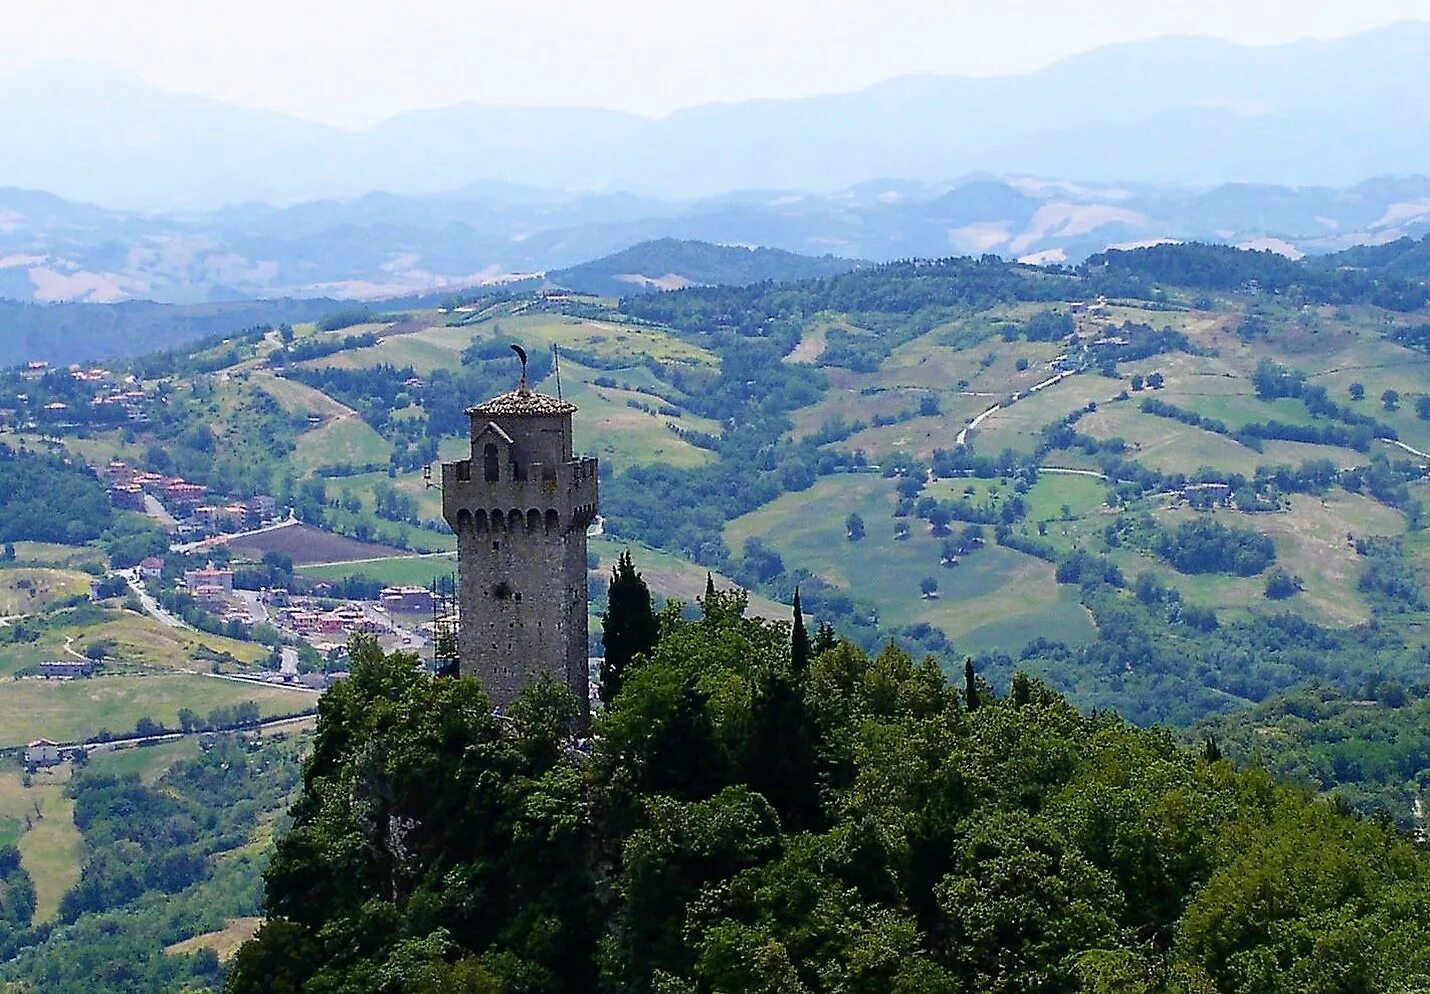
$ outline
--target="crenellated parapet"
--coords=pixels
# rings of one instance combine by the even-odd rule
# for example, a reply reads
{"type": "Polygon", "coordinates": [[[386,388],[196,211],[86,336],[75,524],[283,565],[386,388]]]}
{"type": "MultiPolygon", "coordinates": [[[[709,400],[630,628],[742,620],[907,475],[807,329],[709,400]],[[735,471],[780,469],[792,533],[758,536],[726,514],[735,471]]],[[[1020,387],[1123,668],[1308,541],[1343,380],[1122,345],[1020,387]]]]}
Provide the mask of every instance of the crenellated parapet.
{"type": "Polygon", "coordinates": [[[563,524],[590,525],[596,511],[598,498],[598,460],[586,456],[553,466],[540,462],[524,464],[524,472],[514,472],[510,463],[498,463],[489,480],[480,460],[470,459],[444,463],[442,470],[443,516],[454,530],[458,532],[462,511],[474,516],[481,510],[490,516],[494,508],[532,510],[555,511],[563,524]]]}

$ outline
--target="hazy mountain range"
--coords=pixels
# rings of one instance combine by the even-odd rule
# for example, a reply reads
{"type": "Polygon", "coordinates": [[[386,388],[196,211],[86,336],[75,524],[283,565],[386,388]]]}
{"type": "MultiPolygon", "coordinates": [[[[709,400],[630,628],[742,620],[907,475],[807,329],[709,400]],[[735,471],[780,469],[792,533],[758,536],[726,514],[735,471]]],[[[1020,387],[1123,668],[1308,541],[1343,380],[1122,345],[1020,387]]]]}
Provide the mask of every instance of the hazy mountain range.
{"type": "MultiPolygon", "coordinates": [[[[668,238],[777,248],[806,255],[868,260],[987,252],[1039,261],[1073,261],[1111,246],[1193,238],[1268,247],[1296,255],[1421,234],[1429,222],[1430,104],[1412,95],[1430,91],[1430,24],[1410,23],[1334,41],[1254,49],[1203,38],[1171,38],[1099,49],[1030,74],[996,78],[904,77],[849,94],[697,107],[658,119],[583,108],[499,108],[469,104],[405,114],[356,132],[162,90],[124,72],[71,63],[48,64],[0,78],[0,297],[27,301],[148,299],[192,303],[278,295],[377,297],[567,268],[650,240],[668,238]]],[[[613,286],[678,285],[688,272],[607,272],[613,286]]]]}
{"type": "MultiPolygon", "coordinates": [[[[1025,179],[972,179],[955,185],[874,180],[825,196],[786,191],[746,191],[682,203],[617,194],[568,194],[509,189],[417,197],[373,193],[350,201],[325,200],[279,208],[254,203],[206,212],[148,215],[72,203],[49,194],[0,188],[0,299],[104,302],[128,299],[197,302],[283,296],[380,297],[566,269],[651,240],[669,238],[776,248],[805,255],[867,260],[991,253],[1042,262],[1076,261],[1108,247],[1194,239],[1276,249],[1291,255],[1430,233],[1430,178],[1378,179],[1345,189],[1229,185],[1201,191],[1126,185],[1086,185],[1025,179]]],[[[597,285],[608,294],[711,281],[711,274],[743,271],[724,259],[714,271],[694,264],[667,246],[603,265],[597,285]]]]}
{"type": "Polygon", "coordinates": [[[380,191],[429,195],[492,179],[567,190],[621,189],[666,199],[689,200],[747,187],[831,192],[882,175],[935,183],[976,172],[1175,184],[1217,184],[1231,181],[1346,186],[1371,176],[1424,171],[1430,155],[1430,104],[1413,94],[1430,92],[1430,23],[1406,23],[1342,39],[1254,49],[1208,38],[1174,37],[1097,49],[1029,74],[988,78],[925,75],[902,77],[844,95],[698,106],[657,119],[591,108],[514,108],[464,104],[402,114],[365,129],[352,131],[163,90],[125,72],[72,63],[45,64],[0,79],[0,183],[120,207],[167,211],[258,200],[283,203],[380,191]]]}

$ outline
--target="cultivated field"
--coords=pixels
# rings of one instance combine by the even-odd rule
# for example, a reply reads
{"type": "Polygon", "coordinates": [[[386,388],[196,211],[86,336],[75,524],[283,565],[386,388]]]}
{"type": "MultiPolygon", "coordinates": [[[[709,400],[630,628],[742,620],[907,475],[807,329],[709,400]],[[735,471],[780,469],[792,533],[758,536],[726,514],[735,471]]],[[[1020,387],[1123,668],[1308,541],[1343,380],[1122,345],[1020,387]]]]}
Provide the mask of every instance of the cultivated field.
{"type": "Polygon", "coordinates": [[[288,554],[298,565],[391,557],[402,554],[401,550],[372,543],[361,542],[308,525],[300,524],[233,539],[228,544],[232,549],[250,554],[256,558],[271,550],[288,554]]]}

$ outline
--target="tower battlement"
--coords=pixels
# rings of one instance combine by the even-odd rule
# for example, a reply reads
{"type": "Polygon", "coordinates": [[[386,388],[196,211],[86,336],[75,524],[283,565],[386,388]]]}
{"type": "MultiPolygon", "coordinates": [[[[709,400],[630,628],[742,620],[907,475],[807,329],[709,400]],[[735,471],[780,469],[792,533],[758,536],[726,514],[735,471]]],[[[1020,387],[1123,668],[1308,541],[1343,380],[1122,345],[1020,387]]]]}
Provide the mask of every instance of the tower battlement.
{"type": "Polygon", "coordinates": [[[586,533],[598,507],[598,461],[572,454],[572,404],[527,389],[524,380],[521,388],[471,408],[471,457],[442,464],[443,515],[457,536],[460,620],[458,641],[461,674],[479,677],[498,708],[509,706],[521,689],[547,675],[567,685],[577,697],[584,720],[589,706],[586,533]]]}

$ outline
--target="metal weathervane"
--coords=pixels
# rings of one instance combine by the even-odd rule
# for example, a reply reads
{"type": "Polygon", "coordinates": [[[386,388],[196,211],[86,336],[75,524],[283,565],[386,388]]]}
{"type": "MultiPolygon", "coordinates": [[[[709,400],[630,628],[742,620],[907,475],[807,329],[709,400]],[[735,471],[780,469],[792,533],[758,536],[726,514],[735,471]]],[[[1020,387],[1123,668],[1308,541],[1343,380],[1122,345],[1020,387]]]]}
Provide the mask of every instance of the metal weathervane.
{"type": "Polygon", "coordinates": [[[510,347],[520,360],[521,366],[521,375],[519,383],[519,389],[524,392],[529,389],[527,377],[527,373],[528,357],[526,351],[520,346],[513,343],[510,347]]]}

